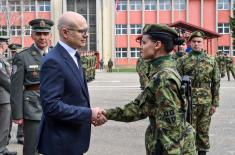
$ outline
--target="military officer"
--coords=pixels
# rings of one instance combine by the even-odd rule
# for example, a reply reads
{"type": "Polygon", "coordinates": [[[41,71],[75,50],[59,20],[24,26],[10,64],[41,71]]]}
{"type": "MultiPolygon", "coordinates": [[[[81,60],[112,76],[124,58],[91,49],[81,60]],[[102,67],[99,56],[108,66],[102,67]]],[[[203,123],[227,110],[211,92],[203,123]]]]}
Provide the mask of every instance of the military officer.
{"type": "Polygon", "coordinates": [[[178,60],[177,65],[178,70],[181,75],[187,75],[191,76],[192,82],[192,93],[193,111],[192,124],[196,131],[196,144],[198,155],[204,155],[208,152],[210,147],[209,138],[209,130],[211,119],[212,114],[216,111],[216,109],[219,105],[219,98],[220,76],[219,69],[216,61],[214,57],[208,55],[203,49],[204,45],[203,44],[204,38],[205,36],[203,32],[199,31],[196,31],[188,38],[192,48],[192,50],[189,54],[184,56],[178,60]]]}
{"type": "MultiPolygon", "coordinates": [[[[10,49],[12,57],[11,57],[9,61],[12,65],[12,61],[17,52],[19,52],[19,51],[22,47],[22,45],[21,44],[17,44],[13,43],[9,45],[8,48],[10,49]]],[[[23,129],[23,125],[18,125],[17,134],[17,140],[18,144],[23,144],[24,140],[23,129]]]]}
{"type": "Polygon", "coordinates": [[[17,124],[24,124],[23,128],[24,134],[24,140],[23,155],[33,155],[37,154],[36,151],[36,137],[37,129],[39,125],[42,113],[42,109],[39,98],[39,90],[40,84],[39,75],[42,55],[43,56],[48,53],[49,49],[49,44],[51,37],[51,28],[54,24],[53,21],[46,19],[35,19],[31,21],[30,20],[29,24],[32,28],[32,32],[31,36],[34,42],[30,47],[17,54],[16,55],[13,60],[13,73],[11,78],[12,82],[11,89],[11,96],[10,96],[12,108],[12,113],[13,121],[17,124]]]}
{"type": "Polygon", "coordinates": [[[10,152],[6,147],[8,143],[9,138],[11,121],[10,122],[11,116],[10,95],[10,76],[11,72],[10,65],[7,60],[4,54],[8,48],[7,41],[8,41],[8,37],[6,37],[0,36],[0,155],[15,155],[18,153],[14,152],[10,152]]]}
{"type": "Polygon", "coordinates": [[[195,138],[195,132],[191,125],[184,121],[183,112],[181,108],[184,102],[180,93],[181,83],[181,78],[177,71],[175,62],[169,53],[172,51],[175,44],[179,44],[179,40],[180,40],[176,31],[164,25],[153,24],[151,25],[146,25],[143,30],[143,35],[141,48],[141,52],[143,59],[147,59],[151,65],[150,81],[149,82],[141,94],[134,100],[122,108],[119,107],[106,110],[106,117],[110,120],[129,122],[140,120],[149,117],[150,121],[150,124],[146,132],[146,149],[148,155],[168,155],[172,154],[177,155],[196,155],[195,138]]]}

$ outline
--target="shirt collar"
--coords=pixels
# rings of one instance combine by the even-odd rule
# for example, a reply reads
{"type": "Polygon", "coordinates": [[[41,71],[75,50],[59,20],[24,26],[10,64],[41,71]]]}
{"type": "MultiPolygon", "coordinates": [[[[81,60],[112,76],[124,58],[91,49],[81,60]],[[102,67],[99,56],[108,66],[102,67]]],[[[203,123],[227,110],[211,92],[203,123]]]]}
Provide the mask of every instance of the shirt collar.
{"type": "Polygon", "coordinates": [[[65,43],[59,40],[59,44],[63,47],[64,47],[67,52],[72,56],[74,56],[76,53],[76,49],[74,49],[65,43]]]}
{"type": "Polygon", "coordinates": [[[41,55],[49,53],[48,52],[48,47],[44,50],[40,49],[34,42],[34,47],[39,51],[41,55]]]}

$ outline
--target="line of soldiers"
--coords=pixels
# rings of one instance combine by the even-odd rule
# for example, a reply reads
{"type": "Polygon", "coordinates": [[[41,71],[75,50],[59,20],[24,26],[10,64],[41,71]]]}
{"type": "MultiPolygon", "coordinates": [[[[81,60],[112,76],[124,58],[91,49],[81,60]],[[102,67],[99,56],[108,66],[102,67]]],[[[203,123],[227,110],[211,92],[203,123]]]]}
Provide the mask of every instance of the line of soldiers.
{"type": "MultiPolygon", "coordinates": [[[[210,147],[209,138],[209,129],[211,121],[211,118],[214,113],[219,105],[219,98],[220,76],[220,71],[215,57],[209,56],[203,49],[203,41],[205,37],[204,33],[200,31],[195,31],[197,32],[193,32],[188,41],[192,47],[192,51],[188,54],[184,52],[177,54],[172,54],[172,58],[174,59],[176,63],[177,69],[181,76],[187,75],[191,77],[191,84],[192,90],[191,94],[192,106],[192,120],[191,124],[196,131],[196,148],[199,155],[204,155],[208,152],[210,147]]],[[[140,57],[137,62],[137,73],[138,71],[141,87],[141,89],[148,87],[151,77],[151,73],[153,68],[152,64],[148,60],[144,60],[140,57]]],[[[232,66],[231,58],[225,57],[226,63],[230,65],[228,70],[231,70],[232,66]]],[[[150,139],[149,135],[146,132],[146,139],[150,139]]],[[[149,152],[148,148],[146,146],[147,152],[149,152]]],[[[235,74],[232,72],[233,76],[235,74]]]]}
{"type": "Polygon", "coordinates": [[[96,56],[94,52],[81,52],[81,61],[84,73],[85,73],[86,78],[87,82],[91,81],[95,79],[96,61],[96,56]]]}
{"type": "Polygon", "coordinates": [[[222,77],[224,77],[226,72],[227,72],[227,77],[229,82],[230,80],[230,71],[232,75],[235,80],[235,75],[233,65],[233,61],[232,57],[229,56],[228,53],[226,53],[222,51],[218,51],[215,58],[218,64],[221,76],[222,77]]]}

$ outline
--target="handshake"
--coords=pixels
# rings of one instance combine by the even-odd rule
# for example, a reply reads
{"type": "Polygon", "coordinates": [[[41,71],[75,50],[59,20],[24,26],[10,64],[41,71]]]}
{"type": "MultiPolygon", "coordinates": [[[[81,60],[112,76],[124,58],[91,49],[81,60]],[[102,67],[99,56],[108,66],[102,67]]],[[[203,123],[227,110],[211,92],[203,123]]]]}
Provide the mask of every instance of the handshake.
{"type": "Polygon", "coordinates": [[[98,126],[102,125],[107,122],[106,113],[106,111],[104,109],[100,108],[96,107],[98,108],[91,108],[92,112],[92,117],[91,119],[92,123],[94,126],[98,126]]]}

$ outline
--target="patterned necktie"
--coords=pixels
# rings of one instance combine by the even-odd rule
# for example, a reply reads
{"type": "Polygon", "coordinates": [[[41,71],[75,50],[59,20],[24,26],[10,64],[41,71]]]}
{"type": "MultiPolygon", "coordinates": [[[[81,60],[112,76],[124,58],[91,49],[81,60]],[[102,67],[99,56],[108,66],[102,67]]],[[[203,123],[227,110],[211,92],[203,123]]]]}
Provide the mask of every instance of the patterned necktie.
{"type": "Polygon", "coordinates": [[[80,56],[78,52],[76,52],[75,56],[77,59],[78,69],[82,78],[82,80],[84,80],[83,71],[81,63],[80,56]]]}

